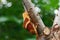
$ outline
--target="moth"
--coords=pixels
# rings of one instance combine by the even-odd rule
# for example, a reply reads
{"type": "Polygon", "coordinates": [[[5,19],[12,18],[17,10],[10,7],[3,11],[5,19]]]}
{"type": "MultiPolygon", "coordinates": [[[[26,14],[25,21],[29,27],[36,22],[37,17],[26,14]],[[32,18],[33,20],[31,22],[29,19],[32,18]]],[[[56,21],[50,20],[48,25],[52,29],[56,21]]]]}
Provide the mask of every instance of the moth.
{"type": "Polygon", "coordinates": [[[23,20],[24,18],[23,27],[29,31],[30,33],[35,34],[36,33],[37,35],[37,29],[36,31],[37,26],[33,24],[34,23],[30,21],[31,19],[29,16],[27,11],[26,10],[23,14],[23,20]]]}

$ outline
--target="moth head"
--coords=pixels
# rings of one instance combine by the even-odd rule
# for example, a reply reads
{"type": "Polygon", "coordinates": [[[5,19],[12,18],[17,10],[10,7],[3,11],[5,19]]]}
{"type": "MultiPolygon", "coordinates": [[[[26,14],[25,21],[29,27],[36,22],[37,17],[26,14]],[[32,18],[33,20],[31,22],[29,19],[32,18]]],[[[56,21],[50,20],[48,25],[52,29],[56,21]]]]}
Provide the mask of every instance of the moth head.
{"type": "Polygon", "coordinates": [[[27,11],[26,10],[23,14],[23,18],[25,21],[26,18],[30,20],[29,16],[27,11]]]}

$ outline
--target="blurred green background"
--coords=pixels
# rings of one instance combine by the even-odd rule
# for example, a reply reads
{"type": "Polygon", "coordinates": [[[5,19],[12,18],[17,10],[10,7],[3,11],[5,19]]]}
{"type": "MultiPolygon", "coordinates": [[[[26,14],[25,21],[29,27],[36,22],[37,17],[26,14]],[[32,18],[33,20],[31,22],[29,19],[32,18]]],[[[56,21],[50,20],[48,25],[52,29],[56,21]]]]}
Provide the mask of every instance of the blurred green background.
{"type": "MultiPolygon", "coordinates": [[[[34,35],[33,35],[23,28],[23,19],[22,15],[24,11],[23,5],[22,4],[22,0],[0,0],[0,40],[36,40],[36,36],[34,35]]],[[[54,10],[58,8],[60,5],[60,0],[33,0],[31,1],[37,5],[35,6],[38,6],[41,10],[40,15],[41,13],[41,17],[46,26],[51,27],[53,23],[54,15],[54,10]]]]}

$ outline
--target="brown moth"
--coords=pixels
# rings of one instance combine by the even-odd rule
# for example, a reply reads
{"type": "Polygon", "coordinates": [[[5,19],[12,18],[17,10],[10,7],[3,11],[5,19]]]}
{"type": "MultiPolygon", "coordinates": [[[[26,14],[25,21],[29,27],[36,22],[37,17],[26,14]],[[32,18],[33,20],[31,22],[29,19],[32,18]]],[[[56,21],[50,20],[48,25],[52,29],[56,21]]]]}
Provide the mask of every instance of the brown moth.
{"type": "Polygon", "coordinates": [[[27,11],[26,10],[23,14],[24,23],[23,24],[24,28],[28,30],[30,33],[35,34],[37,32],[36,29],[35,25],[30,21],[30,18],[27,11]]]}

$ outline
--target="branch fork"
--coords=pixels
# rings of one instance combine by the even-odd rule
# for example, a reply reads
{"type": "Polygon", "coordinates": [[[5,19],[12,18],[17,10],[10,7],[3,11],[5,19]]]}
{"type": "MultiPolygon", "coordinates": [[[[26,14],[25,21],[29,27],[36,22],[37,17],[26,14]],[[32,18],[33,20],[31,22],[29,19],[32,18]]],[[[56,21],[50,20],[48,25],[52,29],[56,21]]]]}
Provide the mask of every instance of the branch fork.
{"type": "MultiPolygon", "coordinates": [[[[59,38],[60,38],[60,34],[59,33],[60,33],[60,8],[57,10],[57,13],[55,14],[55,18],[53,24],[51,28],[49,28],[45,26],[39,14],[38,14],[38,12],[35,11],[35,4],[32,3],[31,0],[23,0],[23,5],[24,5],[25,11],[27,11],[32,23],[34,23],[34,25],[37,25],[37,29],[36,29],[38,33],[38,37],[37,40],[43,40],[43,39],[47,39],[49,36],[50,38],[48,40],[60,40],[59,38]],[[40,36],[41,33],[43,34],[43,36],[40,36]],[[55,30],[53,31],[53,30],[55,30]],[[46,36],[48,36],[46,37],[46,36]],[[58,30],[59,29],[59,30],[58,30]],[[57,31],[56,30],[57,30],[57,31]],[[58,31],[58,32],[57,31],[58,31]],[[51,37],[50,37],[51,36],[51,37]]],[[[34,27],[35,28],[35,27],[34,27]]]]}

